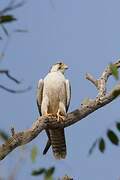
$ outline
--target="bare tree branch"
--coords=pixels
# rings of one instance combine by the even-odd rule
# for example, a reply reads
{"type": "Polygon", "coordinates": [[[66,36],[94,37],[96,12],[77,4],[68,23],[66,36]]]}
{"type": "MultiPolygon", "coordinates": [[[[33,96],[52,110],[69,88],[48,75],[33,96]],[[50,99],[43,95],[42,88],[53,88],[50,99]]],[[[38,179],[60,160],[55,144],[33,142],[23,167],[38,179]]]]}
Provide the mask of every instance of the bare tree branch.
{"type": "Polygon", "coordinates": [[[11,0],[7,6],[2,10],[0,10],[0,16],[8,12],[9,11],[13,10],[22,6],[25,4],[25,0],[22,1],[18,3],[14,3],[16,2],[13,0],[11,0]]]}
{"type": "MultiPolygon", "coordinates": [[[[33,87],[30,86],[25,89],[19,90],[17,90],[11,89],[2,85],[0,85],[0,88],[3,89],[8,92],[13,93],[22,93],[28,91],[33,87]]],[[[17,79],[10,75],[10,74],[8,70],[0,70],[0,74],[4,74],[10,79],[15,82],[15,83],[20,84],[21,82],[17,80],[17,79]]]]}
{"type": "MultiPolygon", "coordinates": [[[[98,97],[101,97],[99,98],[104,97],[105,94],[106,96],[106,83],[109,77],[112,73],[110,69],[110,65],[107,66],[107,67],[103,72],[99,80],[98,81],[98,88],[99,92],[98,97]]],[[[113,64],[116,65],[117,69],[118,68],[120,67],[120,60],[119,60],[115,63],[113,64]]]]}
{"type": "Polygon", "coordinates": [[[14,81],[15,83],[20,84],[20,80],[19,82],[17,79],[10,75],[9,71],[7,70],[0,70],[0,74],[4,74],[10,79],[14,81]]]}
{"type": "MultiPolygon", "coordinates": [[[[12,133],[12,137],[9,138],[5,143],[0,146],[0,160],[4,159],[7,155],[17,147],[21,145],[29,143],[31,141],[37,136],[45,129],[52,129],[61,128],[65,128],[81,120],[93,112],[102,107],[110,103],[117,97],[120,95],[120,83],[117,84],[110,92],[106,93],[106,83],[108,79],[108,78],[111,74],[111,72],[109,66],[103,71],[103,72],[97,83],[95,83],[96,81],[93,77],[88,74],[87,75],[87,79],[91,81],[96,87],[97,85],[98,92],[98,96],[94,99],[89,99],[89,100],[86,104],[82,104],[79,108],[68,114],[65,120],[61,122],[59,122],[54,118],[50,118],[43,116],[38,118],[31,128],[22,132],[15,133],[17,132],[12,133]]],[[[114,63],[117,67],[118,69],[120,66],[120,62],[119,60],[115,63],[114,63]]]]}
{"type": "MultiPolygon", "coordinates": [[[[98,91],[98,97],[101,98],[105,96],[106,94],[106,83],[109,77],[112,73],[110,69],[110,65],[108,65],[105,69],[102,74],[98,80],[94,79],[95,78],[91,75],[87,73],[86,75],[86,79],[88,79],[90,81],[97,87],[98,91]]],[[[120,58],[119,61],[118,59],[116,63],[113,64],[118,68],[120,68],[120,58]]]]}
{"type": "Polygon", "coordinates": [[[17,93],[23,93],[28,91],[31,90],[32,87],[30,86],[25,89],[19,90],[14,90],[6,87],[2,85],[0,85],[0,88],[5,90],[6,91],[14,94],[17,93]]]}
{"type": "Polygon", "coordinates": [[[86,74],[85,78],[90,81],[97,87],[98,87],[98,82],[91,74],[87,73],[86,74]]]}

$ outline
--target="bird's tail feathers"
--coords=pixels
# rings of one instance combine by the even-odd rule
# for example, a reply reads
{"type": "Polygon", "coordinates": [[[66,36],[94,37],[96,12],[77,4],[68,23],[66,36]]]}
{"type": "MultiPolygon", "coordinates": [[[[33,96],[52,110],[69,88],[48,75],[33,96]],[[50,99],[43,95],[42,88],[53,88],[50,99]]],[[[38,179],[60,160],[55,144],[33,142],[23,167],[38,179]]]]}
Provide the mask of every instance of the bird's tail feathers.
{"type": "Polygon", "coordinates": [[[59,128],[61,129],[49,130],[51,143],[53,152],[53,156],[54,155],[56,159],[65,159],[67,153],[66,146],[65,138],[64,129],[63,129],[59,128]]]}

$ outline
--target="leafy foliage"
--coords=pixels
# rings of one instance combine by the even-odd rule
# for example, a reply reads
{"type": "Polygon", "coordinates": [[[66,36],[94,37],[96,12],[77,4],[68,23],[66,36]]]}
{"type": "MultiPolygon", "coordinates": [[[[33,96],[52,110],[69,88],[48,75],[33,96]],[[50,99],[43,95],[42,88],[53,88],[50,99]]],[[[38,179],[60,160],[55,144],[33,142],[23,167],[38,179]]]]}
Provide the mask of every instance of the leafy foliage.
{"type": "Polygon", "coordinates": [[[53,176],[55,169],[55,167],[51,167],[47,169],[44,168],[40,168],[36,170],[33,170],[32,172],[32,176],[38,176],[43,175],[45,180],[53,180],[53,176]]]}
{"type": "Polygon", "coordinates": [[[6,23],[10,23],[16,20],[16,18],[12,15],[3,15],[1,16],[0,17],[0,24],[2,29],[6,35],[6,36],[10,36],[9,35],[8,31],[4,25],[6,23]]]}
{"type": "Polygon", "coordinates": [[[111,72],[115,79],[118,80],[119,79],[119,75],[118,70],[116,66],[116,65],[111,63],[109,67],[110,67],[111,72]]]}
{"type": "Polygon", "coordinates": [[[100,138],[99,141],[99,149],[103,154],[105,150],[105,142],[103,138],[100,138]]]}
{"type": "MultiPolygon", "coordinates": [[[[6,5],[7,6],[2,9],[0,9],[0,25],[2,26],[0,26],[3,30],[6,35],[8,36],[9,35],[8,31],[4,25],[7,23],[10,23],[17,20],[13,15],[9,14],[8,13],[8,12],[16,9],[17,8],[18,8],[22,7],[25,3],[25,1],[23,0],[19,1],[21,2],[14,1],[16,0],[12,0],[6,5]]],[[[2,38],[3,37],[0,37],[0,41],[2,38]]]]}
{"type": "Polygon", "coordinates": [[[33,163],[34,161],[35,163],[36,159],[38,152],[37,146],[33,146],[31,152],[31,159],[33,163]]]}
{"type": "Polygon", "coordinates": [[[115,98],[119,96],[120,94],[120,90],[115,90],[113,93],[113,95],[115,98]]]}
{"type": "MultiPolygon", "coordinates": [[[[98,146],[99,151],[102,153],[104,153],[106,148],[106,143],[103,137],[100,137],[96,139],[92,144],[88,152],[89,156],[90,155],[92,154],[94,149],[95,149],[96,146],[98,146]]],[[[117,135],[113,130],[109,129],[108,129],[106,133],[106,136],[111,143],[117,146],[119,145],[119,139],[117,135]]],[[[115,125],[116,128],[119,132],[120,130],[120,122],[116,122],[115,125]]]]}
{"type": "Polygon", "coordinates": [[[113,131],[109,129],[107,132],[107,136],[111,142],[112,144],[117,145],[119,144],[119,140],[117,136],[113,131]]]}
{"type": "Polygon", "coordinates": [[[50,168],[46,170],[44,174],[45,176],[45,180],[49,180],[52,179],[50,180],[54,179],[52,177],[55,170],[55,167],[50,167],[50,168]]]}
{"type": "Polygon", "coordinates": [[[45,168],[40,168],[36,170],[33,170],[32,172],[33,177],[34,176],[43,175],[45,172],[45,168]]]}
{"type": "Polygon", "coordinates": [[[0,16],[0,24],[7,23],[9,23],[16,20],[16,18],[12,15],[2,15],[4,16],[0,16]]]}

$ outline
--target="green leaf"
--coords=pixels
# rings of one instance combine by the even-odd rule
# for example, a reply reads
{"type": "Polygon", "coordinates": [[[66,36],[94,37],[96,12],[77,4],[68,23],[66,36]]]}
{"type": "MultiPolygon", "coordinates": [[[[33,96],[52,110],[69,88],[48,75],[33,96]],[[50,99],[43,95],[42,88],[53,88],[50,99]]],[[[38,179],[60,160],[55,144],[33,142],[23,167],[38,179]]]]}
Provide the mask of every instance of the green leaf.
{"type": "Polygon", "coordinates": [[[120,94],[120,90],[119,89],[112,92],[112,93],[115,98],[119,96],[120,94]]]}
{"type": "Polygon", "coordinates": [[[3,15],[5,16],[0,16],[0,24],[7,23],[17,20],[16,19],[13,15],[3,15]]]}
{"type": "Polygon", "coordinates": [[[45,179],[47,180],[51,178],[52,180],[52,177],[53,173],[54,175],[55,167],[51,167],[45,171],[45,179]]]}
{"type": "Polygon", "coordinates": [[[33,146],[31,152],[31,158],[32,162],[35,162],[38,152],[38,150],[36,146],[33,146]]]}
{"type": "Polygon", "coordinates": [[[105,150],[105,142],[103,138],[100,138],[99,141],[99,149],[103,154],[105,150]]]}
{"type": "Polygon", "coordinates": [[[107,132],[107,136],[111,142],[112,144],[117,145],[119,144],[119,140],[117,136],[113,131],[109,129],[107,132]]]}
{"type": "Polygon", "coordinates": [[[97,140],[95,140],[89,150],[88,154],[91,155],[93,153],[93,149],[94,150],[97,143],[97,140]]]}
{"type": "Polygon", "coordinates": [[[6,131],[0,130],[0,139],[5,140],[3,141],[7,141],[9,137],[9,135],[5,132],[6,131]]]}
{"type": "Polygon", "coordinates": [[[48,169],[42,168],[36,169],[38,170],[33,170],[31,174],[34,176],[44,175],[44,179],[47,180],[53,180],[53,176],[55,169],[55,167],[51,167],[48,169]]]}
{"type": "Polygon", "coordinates": [[[116,127],[120,132],[120,122],[116,122],[116,127]]]}
{"type": "Polygon", "coordinates": [[[119,75],[118,70],[116,65],[111,63],[110,65],[110,69],[112,74],[117,81],[119,79],[119,75]]]}
{"type": "Polygon", "coordinates": [[[46,170],[44,169],[46,168],[40,168],[36,170],[33,170],[32,172],[32,176],[38,176],[44,174],[46,170]]]}

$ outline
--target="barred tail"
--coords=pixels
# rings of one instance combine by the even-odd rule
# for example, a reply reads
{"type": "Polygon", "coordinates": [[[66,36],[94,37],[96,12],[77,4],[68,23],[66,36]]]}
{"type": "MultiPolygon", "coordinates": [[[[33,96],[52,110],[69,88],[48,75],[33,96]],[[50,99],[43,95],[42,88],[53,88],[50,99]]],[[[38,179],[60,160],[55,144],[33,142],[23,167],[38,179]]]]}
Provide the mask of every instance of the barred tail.
{"type": "Polygon", "coordinates": [[[67,153],[66,150],[66,145],[65,138],[64,129],[63,129],[59,128],[61,129],[49,130],[51,143],[52,147],[53,153],[56,159],[65,159],[67,153]]]}

